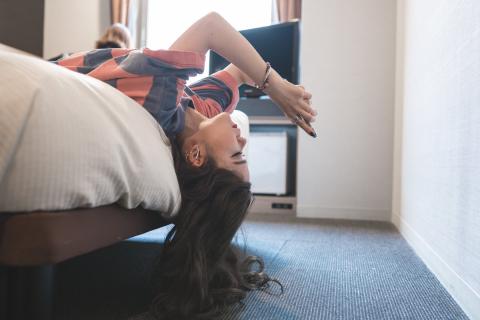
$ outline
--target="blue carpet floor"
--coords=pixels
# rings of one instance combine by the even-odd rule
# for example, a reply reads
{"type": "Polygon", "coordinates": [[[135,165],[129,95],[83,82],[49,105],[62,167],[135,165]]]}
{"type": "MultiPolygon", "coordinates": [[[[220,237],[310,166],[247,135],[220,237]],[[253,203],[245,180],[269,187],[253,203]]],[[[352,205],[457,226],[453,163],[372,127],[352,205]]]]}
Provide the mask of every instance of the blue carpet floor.
{"type": "MultiPolygon", "coordinates": [[[[259,291],[249,293],[243,306],[238,306],[224,313],[223,319],[273,319],[277,320],[304,319],[323,319],[327,320],[348,319],[468,319],[452,298],[390,223],[382,222],[298,219],[289,217],[251,216],[245,222],[234,242],[242,248],[246,245],[247,253],[262,256],[265,261],[267,273],[282,282],[285,290],[283,295],[278,296],[259,291]]],[[[97,319],[147,320],[151,318],[145,313],[148,303],[146,288],[148,270],[169,227],[166,227],[61,264],[58,270],[58,283],[56,313],[56,320],[97,319]]],[[[280,289],[272,284],[271,291],[276,294],[280,289]]]]}

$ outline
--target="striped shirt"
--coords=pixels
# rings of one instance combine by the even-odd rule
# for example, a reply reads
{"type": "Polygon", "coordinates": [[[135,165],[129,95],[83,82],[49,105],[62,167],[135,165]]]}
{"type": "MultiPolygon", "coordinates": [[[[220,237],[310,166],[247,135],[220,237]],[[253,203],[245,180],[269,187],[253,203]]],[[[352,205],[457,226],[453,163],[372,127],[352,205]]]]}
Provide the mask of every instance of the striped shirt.
{"type": "Polygon", "coordinates": [[[143,106],[160,124],[168,136],[178,134],[183,130],[185,121],[185,111],[186,107],[192,107],[207,117],[212,117],[221,112],[233,112],[239,100],[238,84],[234,77],[224,70],[220,71],[189,86],[185,85],[189,77],[203,72],[205,60],[205,56],[195,52],[164,50],[109,48],[77,53],[53,62],[74,71],[94,77],[107,83],[116,88],[143,106]]]}

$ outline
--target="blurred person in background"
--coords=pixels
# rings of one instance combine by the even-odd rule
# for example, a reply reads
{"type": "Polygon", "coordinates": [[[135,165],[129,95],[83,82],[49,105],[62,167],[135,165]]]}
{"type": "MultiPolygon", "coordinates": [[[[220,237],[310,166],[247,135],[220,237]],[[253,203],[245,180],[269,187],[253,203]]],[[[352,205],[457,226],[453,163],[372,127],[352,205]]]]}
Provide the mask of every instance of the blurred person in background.
{"type": "Polygon", "coordinates": [[[108,27],[103,35],[96,41],[95,46],[96,49],[111,48],[124,48],[128,49],[131,48],[131,35],[127,27],[120,23],[116,23],[108,27]]]}

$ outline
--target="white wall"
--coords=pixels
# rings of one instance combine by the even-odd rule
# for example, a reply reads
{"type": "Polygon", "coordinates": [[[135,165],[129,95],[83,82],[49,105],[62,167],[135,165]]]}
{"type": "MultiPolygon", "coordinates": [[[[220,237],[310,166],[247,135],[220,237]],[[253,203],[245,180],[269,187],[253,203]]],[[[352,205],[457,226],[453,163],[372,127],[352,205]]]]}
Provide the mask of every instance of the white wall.
{"type": "Polygon", "coordinates": [[[110,1],[104,0],[45,0],[44,35],[43,58],[50,58],[64,52],[74,52],[93,49],[95,42],[103,33],[110,23],[109,5],[110,1]]]}
{"type": "Polygon", "coordinates": [[[393,220],[398,228],[417,253],[472,319],[480,319],[480,1],[399,0],[399,20],[404,24],[399,33],[400,46],[398,56],[404,62],[398,64],[403,74],[398,80],[396,108],[403,119],[397,118],[397,143],[403,143],[396,156],[395,201],[393,220]]]}
{"type": "Polygon", "coordinates": [[[302,132],[299,133],[297,180],[297,217],[319,217],[376,220],[390,220],[391,209],[393,158],[395,46],[396,0],[304,0],[302,4],[302,34],[301,55],[302,83],[313,93],[312,104],[319,110],[315,127],[319,138],[313,139],[302,132]]]}

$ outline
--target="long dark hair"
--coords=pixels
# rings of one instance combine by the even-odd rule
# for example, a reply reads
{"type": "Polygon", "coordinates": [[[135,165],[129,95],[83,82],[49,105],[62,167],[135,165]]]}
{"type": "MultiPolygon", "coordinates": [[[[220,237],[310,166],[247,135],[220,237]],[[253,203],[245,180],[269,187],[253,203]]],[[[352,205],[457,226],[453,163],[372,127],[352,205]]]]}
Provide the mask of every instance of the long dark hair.
{"type": "Polygon", "coordinates": [[[260,257],[248,256],[239,264],[238,252],[231,245],[232,239],[242,223],[253,200],[249,182],[245,182],[228,170],[219,168],[210,156],[202,168],[196,168],[188,164],[182,155],[181,148],[172,138],[172,152],[182,197],[181,209],[173,220],[174,226],[167,235],[160,255],[156,261],[152,279],[155,298],[152,303],[150,312],[158,319],[214,319],[221,314],[223,309],[244,299],[247,291],[254,289],[265,289],[271,280],[263,271],[263,262],[260,257]],[[259,271],[249,271],[251,264],[256,262],[261,266],[259,271]]]}

